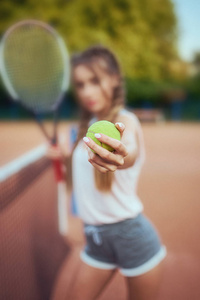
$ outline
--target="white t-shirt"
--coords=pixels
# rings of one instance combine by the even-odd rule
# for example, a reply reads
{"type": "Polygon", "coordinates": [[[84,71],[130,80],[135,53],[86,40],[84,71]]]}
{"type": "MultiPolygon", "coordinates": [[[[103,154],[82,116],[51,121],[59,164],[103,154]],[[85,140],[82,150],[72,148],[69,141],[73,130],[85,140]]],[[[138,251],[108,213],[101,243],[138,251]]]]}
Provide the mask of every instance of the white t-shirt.
{"type": "Polygon", "coordinates": [[[130,116],[134,120],[139,140],[139,154],[137,159],[133,166],[125,169],[119,169],[115,171],[111,191],[107,193],[99,191],[95,186],[94,172],[94,168],[88,161],[88,154],[87,147],[81,139],[74,151],[72,160],[73,182],[73,187],[75,199],[77,204],[78,212],[84,223],[95,225],[114,223],[129,218],[137,216],[143,209],[143,205],[137,195],[137,187],[138,179],[144,160],[145,155],[144,150],[143,136],[140,124],[136,116],[126,110],[122,110],[120,114],[125,114],[130,116]]]}

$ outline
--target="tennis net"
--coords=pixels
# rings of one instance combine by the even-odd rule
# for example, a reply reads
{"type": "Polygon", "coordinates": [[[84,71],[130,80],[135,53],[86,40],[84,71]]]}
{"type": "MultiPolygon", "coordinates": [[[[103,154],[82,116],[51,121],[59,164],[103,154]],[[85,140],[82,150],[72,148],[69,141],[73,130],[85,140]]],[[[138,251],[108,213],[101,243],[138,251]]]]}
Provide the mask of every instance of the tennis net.
{"type": "Polygon", "coordinates": [[[21,300],[30,299],[39,300],[50,299],[51,294],[58,271],[64,260],[70,250],[64,238],[59,234],[58,227],[57,198],[57,192],[51,163],[45,156],[45,146],[43,145],[36,148],[15,160],[0,168],[0,271],[0,299],[5,300],[11,300],[16,299],[21,300]]]}

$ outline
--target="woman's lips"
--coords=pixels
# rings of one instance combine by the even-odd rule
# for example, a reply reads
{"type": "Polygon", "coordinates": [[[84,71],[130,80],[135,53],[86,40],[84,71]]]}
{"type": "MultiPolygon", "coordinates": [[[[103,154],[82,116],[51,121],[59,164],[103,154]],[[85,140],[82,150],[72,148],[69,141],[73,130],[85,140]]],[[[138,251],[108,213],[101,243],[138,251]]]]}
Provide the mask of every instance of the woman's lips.
{"type": "Polygon", "coordinates": [[[96,105],[98,103],[96,101],[90,100],[92,101],[88,101],[87,104],[88,107],[92,107],[96,105]]]}

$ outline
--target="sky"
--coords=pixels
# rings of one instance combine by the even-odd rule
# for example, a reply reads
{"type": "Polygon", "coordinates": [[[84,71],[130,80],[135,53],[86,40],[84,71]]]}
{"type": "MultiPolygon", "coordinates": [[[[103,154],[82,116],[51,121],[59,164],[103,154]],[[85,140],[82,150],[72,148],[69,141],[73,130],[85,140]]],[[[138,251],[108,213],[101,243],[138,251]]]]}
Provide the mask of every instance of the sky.
{"type": "Polygon", "coordinates": [[[179,32],[178,41],[178,48],[181,58],[187,61],[191,61],[193,59],[195,51],[196,52],[200,52],[200,0],[172,0],[173,4],[174,2],[175,12],[177,17],[178,25],[178,34],[179,32]]]}

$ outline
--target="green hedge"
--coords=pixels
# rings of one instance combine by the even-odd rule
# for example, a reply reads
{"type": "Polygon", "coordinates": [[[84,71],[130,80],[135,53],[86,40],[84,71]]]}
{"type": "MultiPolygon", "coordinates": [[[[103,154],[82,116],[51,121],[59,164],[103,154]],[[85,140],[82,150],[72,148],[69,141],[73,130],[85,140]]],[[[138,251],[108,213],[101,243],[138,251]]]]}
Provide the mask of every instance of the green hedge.
{"type": "MultiPolygon", "coordinates": [[[[171,115],[171,111],[176,109],[174,108],[178,106],[182,111],[181,115],[186,119],[200,119],[200,83],[200,75],[197,76],[181,83],[173,82],[158,82],[145,79],[140,79],[126,78],[125,82],[126,92],[126,103],[129,107],[138,108],[160,108],[168,112],[169,118],[171,115]]],[[[23,109],[10,101],[8,96],[4,89],[0,84],[0,119],[25,119],[30,118],[30,115],[23,109]]],[[[60,110],[60,117],[63,119],[68,119],[77,117],[77,110],[78,112],[77,104],[71,89],[62,104],[60,110]]]]}

